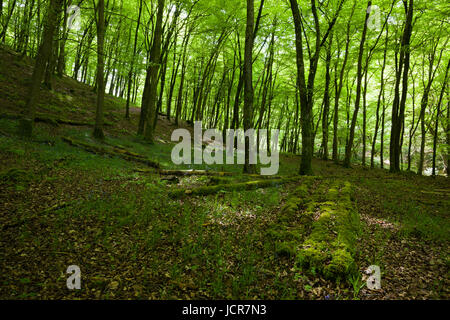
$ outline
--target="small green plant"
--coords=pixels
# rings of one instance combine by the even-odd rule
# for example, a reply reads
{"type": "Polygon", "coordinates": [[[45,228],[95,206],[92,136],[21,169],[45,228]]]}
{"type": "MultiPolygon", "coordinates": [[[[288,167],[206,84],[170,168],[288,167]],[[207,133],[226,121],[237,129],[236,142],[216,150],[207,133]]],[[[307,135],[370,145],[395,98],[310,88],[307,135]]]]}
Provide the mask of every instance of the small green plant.
{"type": "Polygon", "coordinates": [[[354,299],[358,299],[359,293],[362,288],[366,285],[366,282],[363,281],[360,273],[357,273],[350,275],[348,280],[352,286],[353,290],[353,297],[354,299]]]}

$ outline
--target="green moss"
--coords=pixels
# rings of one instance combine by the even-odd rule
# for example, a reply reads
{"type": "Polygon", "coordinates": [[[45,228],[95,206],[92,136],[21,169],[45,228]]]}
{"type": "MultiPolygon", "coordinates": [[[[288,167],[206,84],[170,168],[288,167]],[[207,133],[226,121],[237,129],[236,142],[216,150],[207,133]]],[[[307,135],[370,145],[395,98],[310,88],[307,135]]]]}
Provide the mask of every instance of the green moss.
{"type": "Polygon", "coordinates": [[[331,200],[337,201],[339,197],[339,191],[335,188],[330,188],[328,191],[328,199],[331,200]]]}
{"type": "Polygon", "coordinates": [[[276,241],[283,239],[284,235],[284,231],[286,231],[281,227],[283,226],[275,225],[274,225],[266,231],[266,236],[270,239],[276,241]]]}
{"type": "Polygon", "coordinates": [[[294,227],[290,227],[278,224],[274,224],[267,230],[266,234],[269,239],[276,241],[281,241],[292,240],[301,241],[304,236],[304,228],[301,226],[294,227]]]}
{"type": "Polygon", "coordinates": [[[320,269],[326,262],[329,258],[329,250],[325,242],[317,242],[311,239],[307,239],[304,243],[300,250],[297,254],[296,259],[298,266],[304,269],[308,269],[313,268],[320,269]]]}
{"type": "Polygon", "coordinates": [[[309,196],[309,192],[308,188],[309,186],[305,184],[303,184],[301,185],[295,189],[294,194],[296,196],[300,198],[307,198],[309,196]]]}
{"type": "Polygon", "coordinates": [[[329,264],[324,267],[323,273],[326,278],[333,279],[345,279],[349,275],[356,271],[355,262],[350,252],[345,248],[340,248],[333,251],[331,260],[329,264]]]}
{"type": "Polygon", "coordinates": [[[33,175],[31,172],[16,168],[12,168],[2,173],[0,173],[0,180],[10,182],[16,182],[14,183],[21,182],[28,182],[32,180],[33,179],[33,175]]]}
{"type": "Polygon", "coordinates": [[[300,209],[303,203],[302,199],[300,199],[293,197],[295,198],[292,198],[288,199],[284,206],[281,210],[280,214],[278,218],[279,222],[284,222],[289,223],[300,209]]]}

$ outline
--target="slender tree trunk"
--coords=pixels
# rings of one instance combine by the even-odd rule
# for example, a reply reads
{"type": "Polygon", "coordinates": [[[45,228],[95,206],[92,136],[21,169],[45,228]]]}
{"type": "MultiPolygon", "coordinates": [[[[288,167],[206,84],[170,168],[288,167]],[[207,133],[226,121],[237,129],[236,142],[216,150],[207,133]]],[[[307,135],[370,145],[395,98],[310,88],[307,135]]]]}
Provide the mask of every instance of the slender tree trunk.
{"type": "Polygon", "coordinates": [[[93,135],[97,139],[104,139],[103,126],[104,119],[103,118],[104,99],[105,91],[104,66],[104,48],[105,26],[105,18],[104,14],[105,10],[105,4],[104,0],[98,0],[97,9],[97,100],[96,117],[93,135]]]}
{"type": "Polygon", "coordinates": [[[147,142],[153,143],[154,126],[155,120],[157,117],[157,93],[158,71],[160,67],[161,57],[162,24],[164,7],[164,0],[158,0],[158,9],[153,42],[151,51],[150,56],[150,65],[148,70],[149,78],[149,90],[148,101],[147,120],[145,126],[144,133],[144,137],[147,142]]]}
{"type": "Polygon", "coordinates": [[[53,39],[52,53],[49,58],[46,69],[44,79],[44,85],[48,88],[46,89],[52,90],[53,86],[53,77],[57,63],[58,51],[58,41],[55,39],[53,39]]]}
{"type": "Polygon", "coordinates": [[[331,50],[332,44],[333,34],[331,34],[329,43],[327,48],[326,59],[326,71],[325,82],[324,103],[324,107],[322,121],[322,146],[323,150],[322,159],[327,161],[329,156],[328,151],[328,131],[329,119],[330,99],[329,90],[331,79],[330,75],[331,55],[331,50]]]}
{"type": "Polygon", "coordinates": [[[68,4],[68,0],[64,0],[63,13],[63,24],[62,37],[59,42],[60,47],[59,50],[59,55],[57,65],[57,74],[60,79],[63,75],[65,70],[66,59],[65,54],[65,46],[68,36],[67,23],[68,17],[67,8],[68,4]]]}
{"type": "Polygon", "coordinates": [[[350,167],[351,161],[353,144],[356,124],[360,105],[361,95],[361,90],[362,78],[363,74],[362,71],[362,67],[364,48],[367,30],[367,26],[370,13],[370,9],[372,2],[368,0],[366,15],[362,35],[360,43],[358,60],[357,75],[357,83],[356,94],[355,109],[353,115],[349,134],[349,138],[347,143],[344,162],[344,167],[350,167]]]}
{"type": "Polygon", "coordinates": [[[311,7],[314,19],[315,31],[315,51],[310,57],[310,64],[308,74],[308,81],[306,82],[302,40],[302,23],[297,1],[295,0],[290,0],[291,9],[293,16],[295,30],[296,44],[297,82],[299,87],[300,97],[301,116],[302,138],[302,154],[300,167],[299,171],[301,175],[313,175],[312,164],[314,141],[313,114],[312,111],[313,107],[314,85],[317,68],[320,55],[320,50],[326,41],[334,26],[341,10],[344,1],[339,2],[339,7],[334,17],[329,24],[326,32],[321,40],[320,24],[315,0],[311,0],[311,7]]]}
{"type": "Polygon", "coordinates": [[[2,32],[0,34],[0,39],[2,39],[2,42],[5,43],[7,30],[16,5],[17,0],[13,0],[12,4],[8,3],[8,6],[9,12],[8,12],[4,23],[2,32]]]}
{"type": "Polygon", "coordinates": [[[414,74],[415,73],[411,72],[412,86],[412,117],[411,124],[409,132],[408,148],[407,161],[407,171],[409,172],[411,171],[412,159],[412,154],[411,156],[413,140],[414,137],[419,124],[420,124],[420,120],[416,122],[416,112],[415,97],[416,93],[415,86],[415,79],[414,74]]]}
{"type": "MultiPolygon", "coordinates": [[[[380,80],[381,78],[380,85],[380,89],[377,101],[376,120],[374,136],[373,138],[371,152],[371,168],[374,168],[374,158],[376,151],[376,144],[378,133],[380,118],[379,110],[380,111],[382,97],[384,93],[384,74],[386,66],[387,51],[388,41],[388,28],[386,28],[386,34],[385,43],[381,73],[380,80]]],[[[383,106],[383,111],[384,109],[384,104],[383,106]]]]}
{"type": "MultiPolygon", "coordinates": [[[[343,86],[344,75],[348,59],[349,54],[350,36],[350,30],[352,18],[354,13],[357,1],[355,1],[353,5],[352,10],[347,26],[347,34],[345,50],[343,63],[341,69],[339,76],[339,84],[336,83],[335,97],[334,106],[333,129],[333,153],[332,155],[333,161],[337,163],[339,160],[338,150],[339,146],[338,136],[339,114],[339,102],[343,86]]],[[[336,70],[337,73],[337,67],[336,70]]]]}
{"type": "Polygon", "coordinates": [[[446,162],[447,162],[446,165],[447,165],[446,169],[447,177],[450,177],[450,98],[447,104],[447,117],[446,136],[447,151],[446,162]]]}
{"type": "Polygon", "coordinates": [[[62,4],[62,0],[50,0],[44,25],[43,38],[36,60],[31,80],[31,83],[25,107],[24,117],[20,120],[19,127],[19,133],[23,136],[31,138],[32,134],[35,116],[35,109],[38,102],[41,82],[43,78],[47,61],[52,53],[53,42],[58,14],[62,4]]]}
{"type": "MultiPolygon", "coordinates": [[[[183,49],[182,63],[180,84],[178,91],[177,104],[176,108],[175,123],[177,126],[179,123],[179,119],[181,114],[183,95],[184,83],[185,79],[186,69],[186,55],[188,39],[183,49]]],[[[188,38],[190,34],[191,29],[188,33],[188,38]]]]}
{"type": "MultiPolygon", "coordinates": [[[[254,97],[252,71],[253,48],[254,10],[254,0],[247,0],[247,16],[245,48],[244,63],[244,115],[243,119],[244,123],[244,130],[251,129],[253,116],[253,99],[254,97]]],[[[256,169],[254,164],[250,164],[250,143],[255,143],[248,138],[245,138],[245,156],[244,173],[255,173],[256,169]]]]}
{"type": "Polygon", "coordinates": [[[424,90],[421,101],[421,106],[419,119],[421,126],[421,140],[419,160],[417,175],[422,175],[423,173],[425,158],[425,149],[426,135],[425,116],[428,105],[429,94],[433,83],[435,78],[435,75],[439,67],[442,56],[444,49],[440,51],[440,54],[435,68],[433,72],[433,68],[436,56],[436,51],[439,40],[435,44],[434,50],[429,57],[428,81],[424,88],[424,90]]]}
{"type": "Polygon", "coordinates": [[[437,106],[437,109],[435,123],[435,129],[433,143],[433,154],[432,171],[432,175],[435,176],[436,174],[436,164],[437,146],[439,127],[439,121],[441,109],[440,110],[445,90],[446,90],[448,73],[450,66],[450,60],[449,60],[446,68],[445,75],[437,106]]]}

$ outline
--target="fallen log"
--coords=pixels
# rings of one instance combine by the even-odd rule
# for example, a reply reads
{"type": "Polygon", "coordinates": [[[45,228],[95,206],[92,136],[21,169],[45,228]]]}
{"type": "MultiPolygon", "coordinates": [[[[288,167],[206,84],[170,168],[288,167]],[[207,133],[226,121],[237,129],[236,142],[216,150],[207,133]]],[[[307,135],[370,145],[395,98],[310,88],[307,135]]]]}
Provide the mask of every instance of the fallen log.
{"type": "MultiPolygon", "coordinates": [[[[94,126],[94,123],[92,122],[81,121],[65,119],[63,118],[59,118],[51,117],[45,114],[37,113],[35,117],[35,122],[44,123],[46,123],[55,126],[62,125],[60,124],[75,126],[90,126],[90,127],[94,126]]],[[[17,114],[13,114],[4,113],[0,114],[0,119],[17,120],[21,119],[23,115],[17,114]]],[[[105,120],[104,125],[109,126],[113,124],[105,120]]]]}
{"type": "Polygon", "coordinates": [[[299,181],[300,177],[289,177],[276,180],[263,180],[253,181],[231,184],[223,184],[211,186],[206,186],[200,187],[193,189],[181,189],[173,190],[168,193],[171,198],[177,198],[185,196],[207,195],[217,193],[221,191],[228,191],[251,190],[279,186],[288,183],[292,182],[299,181]]]}
{"type": "Polygon", "coordinates": [[[62,137],[63,141],[73,146],[81,148],[92,153],[105,155],[117,156],[129,161],[132,161],[145,164],[148,166],[155,168],[159,168],[160,167],[159,163],[153,160],[149,159],[142,155],[135,153],[119,148],[109,147],[105,147],[91,144],[81,141],[77,140],[67,137],[62,137]]]}
{"type": "Polygon", "coordinates": [[[306,271],[314,270],[330,280],[345,279],[357,273],[357,267],[355,259],[357,236],[360,231],[359,223],[360,218],[352,200],[352,187],[350,183],[343,181],[335,181],[329,188],[324,198],[316,202],[309,203],[306,209],[302,214],[305,216],[309,216],[314,219],[311,232],[302,245],[297,249],[296,258],[297,266],[306,271]]]}
{"type": "Polygon", "coordinates": [[[235,175],[231,172],[220,172],[201,170],[160,170],[159,173],[161,175],[166,175],[187,176],[191,176],[195,175],[204,176],[230,176],[235,175]]]}
{"type": "MultiPolygon", "coordinates": [[[[161,169],[156,172],[157,173],[161,174],[159,175],[170,176],[232,176],[235,175],[231,172],[217,172],[213,171],[197,170],[167,170],[161,169]]],[[[134,170],[137,172],[146,173],[155,173],[155,171],[147,169],[142,169],[138,168],[134,170]]]]}

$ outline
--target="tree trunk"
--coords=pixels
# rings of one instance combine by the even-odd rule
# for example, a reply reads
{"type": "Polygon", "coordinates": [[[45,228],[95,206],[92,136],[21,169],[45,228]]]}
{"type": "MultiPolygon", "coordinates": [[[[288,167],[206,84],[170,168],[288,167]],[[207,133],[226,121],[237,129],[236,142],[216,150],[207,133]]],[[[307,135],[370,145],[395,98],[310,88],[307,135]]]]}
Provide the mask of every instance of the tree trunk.
{"type": "Polygon", "coordinates": [[[60,78],[63,76],[65,69],[66,60],[65,55],[65,46],[68,36],[67,23],[68,17],[67,8],[68,4],[68,0],[64,0],[63,15],[63,24],[62,37],[59,42],[60,47],[59,48],[59,55],[57,65],[57,74],[60,78]]]}
{"type": "Polygon", "coordinates": [[[315,52],[310,58],[310,63],[308,75],[308,82],[306,85],[305,66],[303,54],[302,35],[302,23],[299,8],[296,0],[290,0],[291,9],[293,16],[295,30],[296,46],[297,82],[299,87],[300,97],[301,116],[302,138],[302,155],[299,173],[302,175],[313,175],[312,165],[314,137],[313,126],[313,113],[312,115],[313,104],[314,84],[321,46],[322,48],[334,26],[344,1],[340,2],[339,7],[325,34],[321,40],[319,20],[315,0],[311,0],[311,5],[314,18],[315,30],[315,52]]]}
{"type": "Polygon", "coordinates": [[[450,59],[447,64],[445,75],[439,99],[437,106],[437,109],[435,123],[435,128],[433,144],[433,154],[432,171],[432,175],[435,176],[436,174],[436,166],[437,144],[439,128],[439,125],[440,109],[445,91],[446,89],[448,73],[450,66],[450,59]]]}
{"type": "Polygon", "coordinates": [[[329,90],[331,79],[330,75],[331,55],[331,50],[332,44],[333,34],[331,34],[329,43],[327,48],[326,59],[326,71],[325,82],[324,103],[324,107],[322,121],[322,146],[323,150],[322,159],[324,160],[328,160],[328,130],[329,120],[330,99],[329,90]]]}
{"type": "Polygon", "coordinates": [[[446,161],[447,163],[446,164],[447,168],[446,169],[447,177],[450,177],[450,99],[447,104],[447,119],[446,136],[447,152],[446,161]]]}
{"type": "Polygon", "coordinates": [[[404,116],[407,94],[410,54],[410,49],[409,47],[412,30],[413,0],[409,0],[409,4],[407,7],[405,27],[403,34],[400,52],[399,68],[396,77],[395,95],[392,110],[392,121],[390,147],[390,172],[400,172],[401,135],[403,130],[404,116]],[[400,102],[399,91],[400,82],[402,82],[402,94],[400,102]]]}
{"type": "MultiPolygon", "coordinates": [[[[385,43],[381,73],[380,79],[381,79],[380,85],[380,89],[377,101],[376,120],[374,136],[373,138],[371,152],[371,168],[374,168],[374,158],[376,151],[376,144],[378,133],[380,118],[380,114],[379,114],[381,103],[382,97],[384,93],[384,74],[386,66],[387,51],[388,41],[388,28],[386,28],[386,34],[385,43]]],[[[384,104],[383,106],[382,105],[384,111],[384,104]]]]}
{"type": "MultiPolygon", "coordinates": [[[[347,26],[347,33],[346,44],[343,63],[339,76],[339,84],[336,83],[334,107],[333,128],[333,148],[332,157],[333,161],[337,163],[339,160],[338,150],[339,146],[338,136],[339,114],[339,102],[343,86],[344,75],[348,59],[349,54],[350,36],[350,30],[352,18],[355,10],[356,4],[355,0],[352,10],[347,26]]],[[[337,73],[337,67],[336,70],[337,73]]]]}
{"type": "Polygon", "coordinates": [[[155,120],[157,117],[157,92],[158,72],[160,67],[161,57],[162,24],[164,7],[164,0],[158,0],[158,9],[153,42],[151,51],[150,56],[150,65],[148,69],[149,81],[149,88],[147,117],[145,126],[144,131],[144,137],[147,142],[153,143],[154,126],[155,120]]]}
{"type": "Polygon", "coordinates": [[[3,26],[3,29],[1,33],[0,34],[0,39],[2,39],[2,42],[5,43],[7,30],[9,25],[10,20],[14,11],[17,0],[13,0],[12,4],[10,6],[8,2],[8,7],[9,11],[6,17],[6,20],[3,26]]]}
{"type": "Polygon", "coordinates": [[[365,19],[362,35],[360,43],[358,60],[357,73],[357,82],[356,95],[355,108],[352,119],[350,128],[349,137],[346,147],[344,163],[344,167],[350,167],[351,161],[353,144],[356,124],[360,105],[361,93],[362,75],[363,77],[362,67],[364,48],[367,30],[367,26],[370,13],[370,9],[372,2],[368,1],[367,9],[365,19]]]}
{"type": "Polygon", "coordinates": [[[96,117],[93,135],[97,139],[104,139],[103,126],[103,116],[104,98],[105,90],[104,67],[104,48],[105,26],[105,18],[104,14],[105,10],[105,5],[104,0],[98,0],[97,11],[97,102],[96,117]]]}
{"type": "MultiPolygon", "coordinates": [[[[244,114],[243,118],[244,130],[251,129],[253,116],[253,99],[254,97],[252,71],[253,49],[254,9],[254,0],[247,0],[247,18],[245,44],[244,67],[244,114]]],[[[250,143],[255,143],[248,138],[245,138],[245,162],[243,172],[252,174],[256,172],[255,164],[250,164],[250,143]]]]}
{"type": "Polygon", "coordinates": [[[126,104],[126,111],[125,118],[129,120],[129,110],[131,95],[132,83],[134,67],[136,57],[137,45],[139,30],[143,4],[143,0],[140,0],[139,5],[139,10],[138,17],[135,34],[133,50],[133,54],[131,62],[130,69],[128,75],[128,86],[126,104]]]}
{"type": "Polygon", "coordinates": [[[31,137],[33,129],[35,114],[35,109],[38,102],[41,82],[43,78],[47,61],[48,61],[52,53],[53,41],[54,35],[56,28],[57,16],[62,4],[62,0],[50,0],[44,27],[42,40],[36,60],[31,80],[31,83],[25,107],[25,116],[20,120],[19,127],[19,132],[22,136],[31,137]]]}

